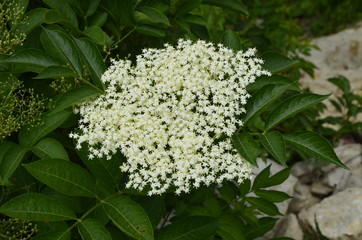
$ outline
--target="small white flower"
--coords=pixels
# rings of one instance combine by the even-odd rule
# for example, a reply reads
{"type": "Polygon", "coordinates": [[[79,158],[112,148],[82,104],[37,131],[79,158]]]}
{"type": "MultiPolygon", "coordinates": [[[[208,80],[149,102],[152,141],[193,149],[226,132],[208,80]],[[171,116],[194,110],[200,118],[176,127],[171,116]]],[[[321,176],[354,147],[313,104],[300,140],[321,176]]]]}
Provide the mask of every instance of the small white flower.
{"type": "Polygon", "coordinates": [[[176,194],[189,191],[193,187],[197,188],[203,184],[220,183],[224,180],[235,180],[239,183],[250,176],[251,166],[243,160],[233,147],[230,138],[243,123],[236,117],[245,111],[244,106],[249,95],[244,88],[260,75],[270,74],[261,68],[262,60],[255,58],[256,50],[251,48],[245,52],[240,51],[236,53],[220,44],[216,46],[201,40],[194,43],[181,39],[175,48],[168,44],[162,49],[144,49],[141,55],[137,56],[135,66],[128,60],[112,60],[112,66],[102,75],[102,80],[107,86],[105,94],[96,98],[82,103],[74,110],[81,115],[80,126],[81,133],[69,135],[78,140],[77,149],[83,141],[89,144],[90,157],[106,157],[110,160],[110,156],[120,150],[128,160],[120,167],[121,171],[129,172],[129,180],[126,187],[142,190],[146,188],[149,195],[161,194],[174,186],[176,194]]]}

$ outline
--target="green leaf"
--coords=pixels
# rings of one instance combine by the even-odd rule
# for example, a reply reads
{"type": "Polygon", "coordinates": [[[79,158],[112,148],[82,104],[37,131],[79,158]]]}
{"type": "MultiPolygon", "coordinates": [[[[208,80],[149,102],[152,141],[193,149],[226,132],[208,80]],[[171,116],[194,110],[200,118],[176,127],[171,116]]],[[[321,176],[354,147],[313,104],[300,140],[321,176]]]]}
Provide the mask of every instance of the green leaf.
{"type": "Polygon", "coordinates": [[[18,25],[17,30],[26,34],[27,35],[35,28],[45,22],[45,15],[48,10],[49,9],[43,8],[36,8],[26,13],[26,14],[24,17],[26,24],[24,24],[18,25]]]}
{"type": "Polygon", "coordinates": [[[159,28],[153,26],[147,25],[141,25],[137,27],[136,30],[137,31],[140,33],[151,36],[156,37],[165,37],[166,35],[165,31],[159,28]]]}
{"type": "Polygon", "coordinates": [[[284,134],[285,141],[290,144],[291,144],[297,148],[313,157],[326,162],[335,164],[346,169],[350,169],[346,165],[341,162],[334,151],[332,146],[325,138],[318,134],[313,132],[307,131],[302,132],[297,132],[284,134]]]}
{"type": "Polygon", "coordinates": [[[280,98],[281,95],[288,89],[289,85],[290,84],[275,84],[273,85],[265,85],[254,94],[253,94],[251,98],[248,102],[246,108],[246,114],[244,118],[244,123],[246,123],[252,118],[257,116],[264,110],[268,107],[275,101],[280,98]]]}
{"type": "Polygon", "coordinates": [[[51,138],[42,138],[36,145],[32,147],[32,151],[40,158],[56,158],[65,160],[69,160],[68,154],[60,142],[55,139],[51,138]]]}
{"type": "Polygon", "coordinates": [[[139,205],[143,207],[149,218],[154,230],[156,230],[157,227],[160,222],[161,219],[165,216],[166,212],[166,208],[164,200],[165,199],[161,196],[139,196],[133,199],[139,204],[139,205]]]}
{"type": "Polygon", "coordinates": [[[241,197],[242,197],[249,193],[250,192],[251,184],[251,180],[249,179],[245,179],[241,185],[240,183],[239,189],[241,197]]]}
{"type": "Polygon", "coordinates": [[[292,60],[287,57],[282,55],[275,52],[268,52],[263,54],[262,54],[261,58],[265,60],[264,67],[265,68],[271,72],[274,73],[282,72],[287,70],[297,65],[299,62],[295,60],[292,60]]]}
{"type": "Polygon", "coordinates": [[[200,6],[201,2],[201,0],[185,0],[183,1],[171,2],[171,8],[174,9],[175,9],[175,16],[176,18],[184,15],[189,13],[192,10],[200,6]],[[172,6],[172,4],[175,4],[176,2],[176,5],[172,6]]]}
{"type": "Polygon", "coordinates": [[[267,200],[262,198],[252,197],[246,197],[246,201],[252,205],[254,207],[263,213],[267,214],[268,215],[274,216],[278,215],[282,215],[275,204],[267,200]]]}
{"type": "Polygon", "coordinates": [[[276,218],[267,217],[263,217],[263,218],[258,219],[258,224],[256,225],[248,225],[245,229],[245,235],[246,239],[255,239],[255,238],[263,236],[274,227],[275,224],[278,219],[276,218]]]}
{"type": "Polygon", "coordinates": [[[51,25],[57,24],[61,24],[67,27],[68,28],[72,29],[75,31],[79,30],[74,26],[75,25],[66,18],[64,18],[64,15],[60,12],[56,10],[50,9],[45,13],[45,23],[51,25]]]}
{"type": "Polygon", "coordinates": [[[89,23],[89,26],[95,26],[102,27],[107,20],[108,16],[108,14],[104,12],[99,12],[101,13],[97,13],[94,17],[92,17],[89,23]]]}
{"type": "Polygon", "coordinates": [[[52,114],[48,112],[43,115],[40,120],[39,124],[31,128],[27,127],[29,126],[24,126],[20,131],[18,138],[19,138],[19,142],[21,145],[28,146],[28,147],[32,146],[39,140],[54,130],[62,124],[71,114],[70,112],[64,111],[59,111],[53,114],[52,114]]]}
{"type": "Polygon", "coordinates": [[[89,3],[86,14],[86,17],[93,15],[97,10],[99,6],[100,2],[100,0],[93,0],[89,1],[89,3]]]}
{"type": "Polygon", "coordinates": [[[265,130],[267,131],[288,118],[308,108],[317,103],[322,101],[330,95],[320,95],[309,93],[304,93],[306,94],[301,94],[293,96],[288,98],[278,105],[275,108],[270,115],[265,124],[265,130]]]}
{"type": "Polygon", "coordinates": [[[92,81],[96,84],[97,87],[103,90],[104,88],[103,82],[101,80],[101,76],[106,69],[106,67],[101,54],[100,53],[98,49],[90,40],[85,38],[80,38],[82,39],[76,39],[74,40],[76,44],[80,51],[82,59],[86,65],[87,68],[90,73],[92,81]]]}
{"type": "Polygon", "coordinates": [[[268,184],[270,173],[270,166],[272,165],[269,165],[259,173],[255,178],[253,184],[252,189],[255,190],[266,187],[267,183],[268,184]]]}
{"type": "Polygon", "coordinates": [[[77,75],[74,71],[66,67],[58,66],[49,66],[51,67],[47,67],[43,70],[35,77],[32,79],[50,79],[48,78],[54,79],[58,79],[64,77],[76,77],[77,75]]]}
{"type": "Polygon", "coordinates": [[[296,81],[289,78],[281,75],[274,74],[271,76],[263,75],[259,77],[252,83],[248,85],[247,86],[246,88],[248,92],[254,92],[258,90],[267,85],[273,84],[271,85],[278,84],[289,84],[290,88],[289,89],[291,90],[300,91],[298,87],[297,86],[296,81]]]}
{"type": "Polygon", "coordinates": [[[195,240],[208,239],[208,237],[215,233],[218,227],[218,224],[215,218],[203,216],[192,216],[185,219],[180,220],[173,223],[160,231],[156,238],[158,240],[195,240]]]}
{"type": "Polygon", "coordinates": [[[338,76],[340,77],[331,78],[327,79],[327,80],[335,85],[345,93],[343,94],[349,94],[351,90],[351,87],[348,79],[343,76],[338,76]]]}
{"type": "Polygon", "coordinates": [[[59,65],[59,63],[48,55],[43,51],[36,49],[26,48],[28,49],[21,50],[17,52],[13,55],[7,59],[1,61],[1,62],[6,63],[11,63],[15,65],[15,67],[17,67],[16,71],[19,72],[25,72],[29,71],[38,73],[40,72],[47,67],[52,66],[59,65]]]}
{"type": "Polygon", "coordinates": [[[258,166],[257,161],[257,157],[258,157],[260,153],[260,149],[258,145],[248,132],[243,132],[242,133],[238,133],[233,135],[232,137],[232,141],[233,145],[244,159],[252,164],[257,167],[258,166]]]}
{"type": "Polygon", "coordinates": [[[78,23],[77,18],[75,13],[67,1],[61,0],[43,0],[43,2],[47,4],[47,5],[55,10],[56,10],[63,14],[65,18],[71,22],[76,29],[78,27],[78,23]]]}
{"type": "Polygon", "coordinates": [[[81,77],[82,75],[82,67],[81,63],[76,46],[70,37],[63,32],[56,30],[50,30],[43,28],[41,35],[41,39],[43,46],[47,53],[56,58],[60,61],[65,64],[69,64],[81,77]]]}
{"type": "Polygon", "coordinates": [[[42,234],[37,235],[31,240],[50,240],[48,239],[55,240],[70,240],[70,232],[68,231],[55,231],[53,232],[49,232],[42,234]]]}
{"type": "Polygon", "coordinates": [[[106,44],[106,33],[98,26],[91,26],[87,28],[83,31],[83,34],[88,37],[95,43],[102,46],[106,44]]]}
{"type": "Polygon", "coordinates": [[[239,217],[229,214],[231,215],[225,215],[220,218],[219,217],[218,223],[219,221],[219,227],[217,231],[217,234],[221,236],[223,240],[244,240],[245,238],[244,233],[244,229],[245,227],[243,222],[239,217]]]}
{"type": "Polygon", "coordinates": [[[1,213],[14,218],[18,218],[23,220],[38,221],[52,221],[71,220],[75,220],[76,218],[75,214],[71,210],[64,206],[59,202],[47,196],[42,194],[32,193],[28,193],[13,198],[2,206],[0,208],[1,213]]]}
{"type": "Polygon", "coordinates": [[[279,185],[285,181],[290,175],[291,170],[290,168],[286,168],[278,172],[269,178],[269,180],[264,183],[263,186],[264,187],[269,187],[279,185]]]}
{"type": "Polygon", "coordinates": [[[28,149],[20,145],[16,144],[7,144],[3,145],[4,143],[1,146],[0,150],[4,150],[5,151],[0,154],[4,154],[0,162],[0,185],[9,185],[9,179],[17,168],[21,162],[25,155],[28,150],[28,149]]]}
{"type": "Polygon", "coordinates": [[[149,219],[142,207],[128,197],[120,195],[107,200],[102,201],[102,205],[110,219],[112,220],[113,224],[126,234],[136,239],[145,240],[149,240],[153,239],[153,229],[149,219]]]}
{"type": "Polygon", "coordinates": [[[258,189],[260,190],[255,190],[254,193],[258,196],[272,202],[278,202],[276,203],[282,202],[287,199],[291,198],[292,197],[283,192],[274,190],[262,190],[258,189]]]}
{"type": "Polygon", "coordinates": [[[83,86],[84,87],[75,88],[62,94],[56,101],[54,107],[50,109],[50,113],[54,114],[72,106],[85,100],[96,96],[100,94],[101,93],[97,90],[91,87],[83,86]]]}
{"type": "Polygon", "coordinates": [[[112,240],[110,234],[106,228],[97,220],[92,218],[89,218],[82,221],[78,224],[78,230],[83,240],[112,240]]]}
{"type": "Polygon", "coordinates": [[[245,5],[239,0],[203,0],[202,3],[216,6],[227,9],[239,12],[247,16],[249,15],[249,14],[245,5]]]}
{"type": "Polygon", "coordinates": [[[138,9],[140,11],[135,11],[134,14],[135,21],[138,23],[142,23],[165,27],[171,26],[169,21],[167,17],[161,12],[158,9],[150,7],[145,6],[138,9]]]}
{"type": "Polygon", "coordinates": [[[80,196],[95,197],[95,181],[93,177],[84,169],[78,165],[74,163],[60,159],[42,159],[28,164],[24,164],[24,166],[30,173],[33,176],[43,183],[64,194],[70,196],[80,196]]]}
{"type": "Polygon", "coordinates": [[[239,34],[235,32],[230,30],[226,30],[223,34],[222,36],[222,40],[221,41],[223,45],[227,47],[236,51],[240,50],[241,48],[241,44],[239,34]]]}
{"type": "Polygon", "coordinates": [[[284,166],[286,166],[286,150],[285,141],[282,134],[279,132],[275,131],[271,131],[264,134],[260,135],[261,142],[265,148],[274,158],[276,160],[284,166]]]}

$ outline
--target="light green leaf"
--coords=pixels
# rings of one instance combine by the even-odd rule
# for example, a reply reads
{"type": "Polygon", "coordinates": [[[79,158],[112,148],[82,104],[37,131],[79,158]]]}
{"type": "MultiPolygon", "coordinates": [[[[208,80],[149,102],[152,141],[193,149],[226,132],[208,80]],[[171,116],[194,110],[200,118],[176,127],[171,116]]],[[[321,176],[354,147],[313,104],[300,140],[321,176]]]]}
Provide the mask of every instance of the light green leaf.
{"type": "Polygon", "coordinates": [[[214,5],[223,8],[228,9],[239,12],[247,16],[249,15],[249,14],[245,5],[239,0],[203,0],[202,3],[205,4],[214,5]]]}
{"type": "Polygon", "coordinates": [[[313,132],[307,131],[302,132],[297,132],[284,134],[285,141],[290,144],[313,157],[326,162],[335,164],[346,169],[350,169],[346,165],[341,162],[334,151],[332,146],[325,138],[318,134],[313,132]]]}
{"type": "Polygon", "coordinates": [[[257,161],[257,157],[258,157],[260,153],[260,149],[258,145],[248,132],[243,132],[242,133],[238,133],[233,135],[232,137],[232,141],[233,145],[244,159],[252,164],[257,167],[258,166],[257,161]]]}
{"type": "Polygon", "coordinates": [[[348,79],[343,76],[338,76],[340,77],[331,78],[327,79],[327,80],[335,85],[345,93],[343,94],[349,94],[351,89],[350,83],[348,79]]]}
{"type": "Polygon", "coordinates": [[[295,60],[292,60],[287,57],[275,52],[269,52],[262,54],[261,58],[265,60],[264,67],[265,68],[271,72],[274,73],[282,72],[287,70],[297,65],[299,62],[295,60]]]}
{"type": "Polygon", "coordinates": [[[49,10],[45,8],[35,8],[26,13],[25,17],[24,18],[26,23],[24,24],[18,25],[17,30],[18,30],[26,34],[26,35],[30,33],[33,29],[45,22],[45,13],[49,10]]]}
{"type": "Polygon", "coordinates": [[[222,41],[221,41],[223,44],[225,46],[236,51],[240,50],[241,46],[240,38],[238,34],[238,33],[235,32],[230,30],[228,30],[224,32],[222,36],[222,41]]]}
{"type": "Polygon", "coordinates": [[[32,79],[47,79],[51,78],[54,79],[58,79],[64,77],[76,77],[77,75],[75,72],[70,69],[66,67],[58,66],[49,66],[51,67],[47,67],[43,70],[35,77],[32,79]]]}
{"type": "Polygon", "coordinates": [[[28,164],[24,164],[24,166],[30,173],[33,176],[43,183],[64,194],[70,196],[80,196],[95,197],[95,179],[84,169],[78,165],[74,163],[60,159],[42,159],[28,164]]]}
{"type": "Polygon", "coordinates": [[[245,240],[244,231],[245,226],[244,225],[243,221],[238,217],[230,214],[231,215],[225,215],[220,218],[219,217],[218,223],[219,221],[219,227],[217,231],[217,234],[221,236],[223,240],[245,240]]]}
{"type": "Polygon", "coordinates": [[[75,214],[71,210],[64,206],[59,202],[47,196],[42,194],[32,193],[28,193],[13,198],[2,206],[0,208],[1,213],[14,218],[18,218],[23,220],[38,221],[52,221],[71,220],[75,220],[76,218],[75,214]]]}
{"type": "Polygon", "coordinates": [[[272,202],[282,202],[287,199],[288,199],[292,197],[283,192],[274,190],[264,190],[258,189],[260,190],[254,190],[254,193],[258,196],[272,202]]]}
{"type": "Polygon", "coordinates": [[[36,49],[26,48],[28,49],[21,50],[17,52],[13,55],[7,59],[3,60],[1,60],[1,62],[6,63],[10,63],[14,64],[17,68],[17,72],[25,72],[29,71],[38,73],[40,72],[47,67],[52,66],[59,65],[59,62],[58,62],[52,58],[43,51],[36,49]]]}
{"type": "Polygon", "coordinates": [[[106,69],[106,67],[102,57],[98,49],[89,39],[85,38],[80,38],[82,39],[74,39],[75,42],[80,51],[82,59],[85,63],[90,74],[93,82],[95,83],[97,87],[103,90],[104,88],[103,82],[101,80],[101,76],[106,69]]]}
{"type": "Polygon", "coordinates": [[[56,101],[54,107],[50,109],[50,113],[53,114],[57,113],[65,109],[83,101],[92,97],[94,97],[100,94],[101,93],[97,90],[91,87],[83,86],[84,87],[75,88],[62,94],[56,101]]]}
{"type": "Polygon", "coordinates": [[[254,207],[263,213],[264,213],[271,216],[282,215],[275,204],[267,200],[262,198],[252,197],[246,197],[246,201],[249,203],[254,207]]]}
{"type": "Polygon", "coordinates": [[[0,185],[8,185],[10,184],[9,179],[17,168],[21,162],[25,155],[28,150],[28,149],[20,145],[13,143],[6,142],[1,144],[1,146],[0,150],[5,152],[1,152],[2,157],[0,163],[0,185]]]}
{"type": "Polygon", "coordinates": [[[319,102],[320,102],[327,98],[330,95],[319,95],[310,93],[306,93],[290,97],[275,107],[274,111],[270,115],[265,124],[265,130],[267,131],[269,130],[281,122],[319,102]]]}
{"type": "Polygon", "coordinates": [[[112,240],[110,234],[106,228],[97,220],[92,218],[89,218],[82,221],[78,224],[78,230],[83,240],[112,240]]]}
{"type": "Polygon", "coordinates": [[[168,239],[177,240],[195,240],[206,239],[216,232],[218,225],[217,221],[215,218],[203,216],[191,216],[186,219],[175,222],[160,231],[156,238],[158,240],[170,240],[168,239]]]}
{"type": "Polygon", "coordinates": [[[31,128],[27,127],[29,126],[24,126],[20,131],[18,138],[19,138],[19,143],[22,145],[29,147],[33,146],[36,142],[54,130],[62,124],[71,114],[70,112],[64,111],[59,111],[53,114],[49,112],[45,113],[41,118],[39,124],[31,128]]]}
{"type": "Polygon", "coordinates": [[[115,197],[108,200],[102,201],[102,205],[110,219],[112,220],[113,224],[126,234],[136,239],[145,240],[153,240],[153,229],[151,223],[142,207],[128,197],[121,195],[115,197]]]}
{"type": "Polygon", "coordinates": [[[140,33],[155,37],[165,37],[166,35],[165,31],[159,28],[153,26],[147,25],[141,25],[136,28],[136,31],[140,32],[140,33]]]}
{"type": "Polygon", "coordinates": [[[252,118],[257,116],[264,110],[280,97],[288,88],[290,84],[275,84],[273,85],[265,85],[254,94],[253,94],[251,98],[248,102],[246,106],[246,114],[244,118],[244,123],[246,123],[252,118]]]}
{"type": "Polygon", "coordinates": [[[283,136],[280,132],[275,131],[271,131],[264,134],[260,135],[261,142],[265,148],[274,158],[276,160],[283,165],[286,166],[286,149],[285,142],[283,136]]]}
{"type": "Polygon", "coordinates": [[[83,31],[83,34],[88,37],[95,43],[102,46],[106,44],[106,33],[98,26],[91,26],[87,28],[83,31]]]}
{"type": "Polygon", "coordinates": [[[63,14],[69,22],[71,22],[76,29],[78,27],[78,23],[76,15],[72,8],[68,3],[67,1],[61,0],[43,0],[43,2],[47,4],[47,5],[55,10],[56,10],[63,14]]]}
{"type": "Polygon", "coordinates": [[[60,61],[65,64],[69,64],[81,77],[82,75],[82,67],[81,63],[76,46],[70,37],[63,32],[56,30],[49,30],[44,27],[41,34],[41,38],[43,46],[47,53],[56,58],[60,61]]]}
{"type": "Polygon", "coordinates": [[[167,27],[170,26],[170,23],[167,17],[161,12],[158,9],[150,7],[145,6],[140,8],[136,11],[134,13],[134,17],[137,23],[142,23],[149,24],[157,26],[167,27]]]}
{"type": "Polygon", "coordinates": [[[40,158],[56,158],[65,160],[69,160],[68,154],[60,142],[55,139],[51,138],[42,138],[36,145],[32,147],[32,151],[40,158]]]}

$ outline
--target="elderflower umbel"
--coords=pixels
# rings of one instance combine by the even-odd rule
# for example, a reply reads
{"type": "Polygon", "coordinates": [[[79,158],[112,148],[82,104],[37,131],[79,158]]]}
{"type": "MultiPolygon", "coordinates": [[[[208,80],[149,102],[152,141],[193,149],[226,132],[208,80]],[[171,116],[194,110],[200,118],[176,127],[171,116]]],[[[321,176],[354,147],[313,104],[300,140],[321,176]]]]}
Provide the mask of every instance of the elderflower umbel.
{"type": "Polygon", "coordinates": [[[135,67],[129,60],[113,61],[113,65],[103,74],[102,80],[107,86],[105,94],[78,105],[75,111],[81,115],[80,126],[81,134],[71,134],[77,141],[77,149],[84,142],[89,143],[90,157],[108,157],[120,150],[128,160],[120,167],[123,172],[129,173],[129,180],[126,187],[140,190],[147,189],[149,195],[161,194],[170,189],[175,189],[175,193],[189,192],[192,187],[196,188],[203,184],[220,183],[224,180],[235,180],[239,183],[250,176],[251,166],[237,152],[233,147],[230,138],[242,124],[238,116],[246,111],[243,106],[249,96],[245,88],[250,83],[258,76],[270,73],[262,69],[262,60],[255,57],[256,49],[250,49],[245,52],[241,51],[236,53],[220,44],[216,46],[201,40],[194,43],[180,39],[176,47],[166,44],[164,49],[144,49],[142,54],[137,56],[135,67]]]}

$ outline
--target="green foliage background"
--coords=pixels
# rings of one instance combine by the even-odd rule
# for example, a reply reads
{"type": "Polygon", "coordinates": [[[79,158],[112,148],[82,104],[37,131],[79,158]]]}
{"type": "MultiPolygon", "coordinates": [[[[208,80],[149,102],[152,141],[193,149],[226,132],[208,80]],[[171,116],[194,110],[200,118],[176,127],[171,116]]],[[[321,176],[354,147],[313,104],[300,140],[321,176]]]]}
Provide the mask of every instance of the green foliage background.
{"type": "MultiPolygon", "coordinates": [[[[25,239],[108,239],[188,239],[223,239],[232,240],[253,239],[263,235],[271,229],[281,214],[275,204],[290,198],[286,193],[269,190],[268,187],[282,184],[288,177],[293,159],[309,156],[344,167],[337,157],[327,139],[315,132],[325,133],[320,123],[316,124],[317,110],[322,108],[320,102],[328,97],[306,92],[299,87],[298,80],[300,69],[313,72],[313,65],[304,61],[298,53],[307,54],[311,47],[308,41],[300,40],[309,35],[316,36],[331,32],[360,17],[361,5],[358,0],[334,1],[278,1],[202,0],[61,0],[17,1],[20,11],[15,13],[19,21],[6,20],[13,0],[2,0],[2,37],[10,33],[19,41],[13,43],[10,51],[4,48],[0,57],[1,84],[21,82],[25,89],[24,98],[17,97],[18,90],[0,92],[1,100],[17,102],[26,101],[41,102],[45,107],[31,108],[30,104],[24,104],[24,109],[11,111],[1,107],[2,125],[6,116],[33,116],[33,122],[20,121],[18,126],[0,138],[0,183],[1,187],[0,210],[2,220],[17,218],[34,222],[38,228],[25,239]],[[264,67],[273,73],[273,77],[262,77],[247,87],[252,96],[247,105],[247,113],[242,117],[246,125],[232,137],[235,147],[244,158],[255,166],[267,156],[284,165],[285,169],[274,175],[270,175],[270,166],[265,169],[252,181],[247,180],[240,186],[232,182],[226,182],[219,186],[202,187],[189,194],[176,196],[171,193],[150,197],[141,192],[136,192],[123,188],[127,178],[118,168],[125,157],[118,153],[109,161],[102,159],[88,160],[86,146],[79,152],[67,135],[76,128],[78,117],[72,111],[72,105],[103,93],[104,87],[100,79],[111,58],[134,58],[145,47],[162,47],[165,42],[175,44],[179,38],[202,39],[216,43],[222,43],[236,51],[257,46],[260,56],[266,61],[264,67]],[[333,24],[323,24],[331,20],[333,24]],[[32,96],[42,96],[40,100],[32,96]],[[293,121],[284,121],[293,117],[293,121]]],[[[0,239],[6,239],[4,230],[0,234],[0,239]]]]}

